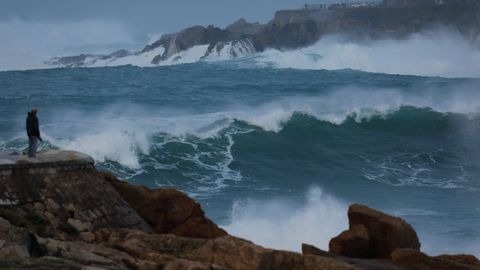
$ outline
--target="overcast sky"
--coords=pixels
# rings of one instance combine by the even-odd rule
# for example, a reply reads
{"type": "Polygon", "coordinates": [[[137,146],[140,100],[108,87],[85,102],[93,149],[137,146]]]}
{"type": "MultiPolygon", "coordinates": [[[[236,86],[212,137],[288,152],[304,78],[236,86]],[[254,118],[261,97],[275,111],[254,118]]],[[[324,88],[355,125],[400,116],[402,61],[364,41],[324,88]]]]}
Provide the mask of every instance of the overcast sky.
{"type": "Polygon", "coordinates": [[[244,18],[249,21],[265,23],[273,18],[275,11],[282,9],[295,8],[300,8],[306,3],[321,3],[336,2],[340,0],[182,0],[24,0],[0,0],[0,70],[15,68],[30,67],[32,63],[40,63],[51,57],[84,53],[108,53],[121,48],[125,48],[134,51],[142,49],[146,44],[159,38],[161,34],[174,32],[193,25],[213,25],[224,27],[240,18],[244,18]]]}
{"type": "Polygon", "coordinates": [[[13,18],[28,22],[49,22],[53,23],[74,22],[89,20],[98,20],[123,24],[134,36],[145,36],[152,33],[171,32],[196,24],[206,25],[211,24],[223,27],[242,17],[250,21],[266,22],[272,18],[275,11],[287,8],[299,8],[307,2],[313,3],[328,2],[324,0],[230,0],[143,0],[139,1],[129,0],[0,0],[0,20],[5,21],[13,18]]]}

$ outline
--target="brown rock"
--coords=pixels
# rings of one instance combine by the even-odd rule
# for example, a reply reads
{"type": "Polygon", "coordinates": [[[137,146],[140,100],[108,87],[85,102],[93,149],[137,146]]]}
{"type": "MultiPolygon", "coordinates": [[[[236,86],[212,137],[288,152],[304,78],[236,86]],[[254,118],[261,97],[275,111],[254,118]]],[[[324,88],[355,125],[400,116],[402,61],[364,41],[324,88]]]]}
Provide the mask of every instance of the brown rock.
{"type": "Polygon", "coordinates": [[[3,242],[2,247],[11,245],[27,243],[29,240],[30,236],[29,232],[25,229],[14,226],[7,220],[0,217],[0,238],[3,242]]]}
{"type": "Polygon", "coordinates": [[[312,245],[307,244],[303,243],[302,246],[302,254],[307,255],[313,255],[327,257],[336,257],[335,254],[332,254],[328,252],[318,248],[312,245]]]}
{"type": "Polygon", "coordinates": [[[31,255],[36,256],[42,255],[43,251],[38,245],[34,236],[24,228],[20,228],[13,225],[8,221],[0,217],[0,237],[1,241],[0,258],[7,259],[15,259],[27,257],[31,255]]]}
{"type": "Polygon", "coordinates": [[[35,208],[37,212],[43,212],[45,210],[45,206],[41,203],[37,202],[34,203],[34,208],[35,208]]]}
{"type": "Polygon", "coordinates": [[[168,263],[163,269],[166,270],[222,270],[226,268],[206,263],[203,263],[192,261],[182,259],[178,259],[168,263]]]}
{"type": "Polygon", "coordinates": [[[469,265],[480,267],[480,260],[476,258],[476,257],[472,255],[461,254],[459,255],[444,255],[436,256],[435,258],[452,261],[469,265]]]}
{"type": "Polygon", "coordinates": [[[29,257],[29,253],[26,245],[11,245],[11,246],[5,247],[0,249],[0,259],[3,260],[10,260],[19,259],[27,257],[29,257]]]}
{"type": "Polygon", "coordinates": [[[347,263],[330,258],[310,255],[303,255],[293,252],[266,249],[256,245],[248,241],[233,237],[227,236],[211,239],[199,239],[187,238],[164,234],[163,235],[147,234],[141,231],[123,230],[114,230],[104,233],[107,245],[120,249],[134,257],[141,260],[161,262],[167,260],[169,256],[174,259],[180,259],[216,265],[227,269],[248,270],[278,269],[319,270],[331,270],[356,269],[347,263]]]}
{"type": "Polygon", "coordinates": [[[71,241],[60,241],[52,239],[46,239],[38,237],[37,239],[39,244],[45,247],[47,255],[53,256],[73,261],[81,265],[111,269],[127,269],[126,263],[134,265],[135,259],[121,251],[98,245],[89,244],[89,243],[71,241]]]}
{"type": "Polygon", "coordinates": [[[320,249],[314,246],[306,244],[302,244],[302,253],[305,255],[313,255],[317,256],[333,258],[333,259],[347,263],[359,269],[370,270],[405,270],[403,267],[396,265],[392,262],[388,260],[382,259],[365,259],[345,257],[330,253],[320,249]]]}
{"type": "Polygon", "coordinates": [[[206,217],[200,205],[183,193],[173,189],[159,189],[151,190],[140,186],[136,186],[117,180],[112,174],[104,173],[104,178],[111,183],[120,194],[157,233],[170,233],[180,236],[198,238],[214,238],[227,235],[227,233],[206,217]]]}
{"type": "Polygon", "coordinates": [[[86,222],[83,222],[79,220],[70,218],[67,221],[67,223],[77,230],[79,232],[91,231],[92,227],[90,223],[86,222]]]}
{"type": "Polygon", "coordinates": [[[44,256],[46,257],[34,258],[24,258],[13,260],[2,260],[0,268],[5,269],[19,269],[52,270],[107,270],[104,268],[89,268],[89,266],[84,266],[73,261],[60,258],[56,257],[44,256]]]}
{"type": "Polygon", "coordinates": [[[391,260],[396,263],[413,270],[479,270],[480,267],[463,263],[453,260],[443,258],[435,257],[430,257],[423,253],[413,249],[396,249],[391,254],[391,260]]]}
{"type": "Polygon", "coordinates": [[[94,242],[96,238],[94,233],[90,232],[81,232],[80,235],[80,237],[83,241],[88,242],[94,242]]]}
{"type": "MultiPolygon", "coordinates": [[[[72,218],[86,224],[90,223],[89,228],[94,229],[105,227],[115,227],[137,229],[151,231],[150,227],[127,203],[118,193],[102,176],[95,168],[92,159],[84,155],[67,151],[49,151],[40,153],[35,161],[24,160],[20,163],[9,165],[2,164],[1,171],[12,170],[16,173],[6,174],[0,173],[0,201],[9,202],[10,205],[0,205],[0,215],[15,225],[27,228],[33,233],[45,237],[54,237],[62,235],[62,226],[67,223],[68,219],[72,218]],[[96,214],[92,215],[100,207],[104,215],[100,218],[96,214]]],[[[85,230],[85,227],[78,230],[85,230]]]]}
{"type": "Polygon", "coordinates": [[[329,252],[340,255],[351,257],[363,258],[368,256],[369,248],[369,236],[366,228],[362,225],[356,225],[345,231],[336,237],[331,239],[329,243],[329,252]]]}
{"type": "MultiPolygon", "coordinates": [[[[349,221],[349,228],[353,231],[358,230],[355,226],[363,225],[368,233],[369,244],[368,245],[368,252],[362,253],[367,258],[389,258],[391,252],[396,249],[403,248],[411,248],[415,250],[420,250],[420,244],[416,233],[410,225],[400,218],[391,216],[363,205],[354,204],[349,207],[348,213],[349,221]]],[[[352,235],[346,235],[344,231],[343,236],[351,237],[359,234],[352,231],[352,235]]],[[[360,254],[358,245],[357,247],[352,247],[352,249],[357,249],[357,254],[360,254]]],[[[358,243],[350,241],[344,243],[358,243]]]]}

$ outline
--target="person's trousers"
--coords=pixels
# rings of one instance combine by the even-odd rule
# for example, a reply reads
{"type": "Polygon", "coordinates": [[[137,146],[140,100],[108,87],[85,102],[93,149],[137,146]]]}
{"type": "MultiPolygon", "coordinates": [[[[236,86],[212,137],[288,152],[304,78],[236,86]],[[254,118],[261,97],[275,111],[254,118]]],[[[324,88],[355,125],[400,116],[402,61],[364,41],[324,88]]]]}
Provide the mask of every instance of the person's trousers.
{"type": "Polygon", "coordinates": [[[29,140],[28,155],[30,157],[36,157],[36,155],[38,144],[38,138],[34,137],[36,136],[31,136],[30,138],[29,136],[29,140]]]}

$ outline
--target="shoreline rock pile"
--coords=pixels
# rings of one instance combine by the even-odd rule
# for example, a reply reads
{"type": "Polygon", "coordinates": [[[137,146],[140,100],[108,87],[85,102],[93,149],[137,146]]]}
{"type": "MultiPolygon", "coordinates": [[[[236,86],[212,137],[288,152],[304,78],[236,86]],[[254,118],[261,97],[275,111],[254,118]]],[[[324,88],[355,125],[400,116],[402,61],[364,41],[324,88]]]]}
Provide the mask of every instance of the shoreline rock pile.
{"type": "Polygon", "coordinates": [[[0,269],[161,269],[170,270],[237,269],[242,270],[263,269],[336,269],[396,269],[480,269],[480,261],[472,255],[446,255],[430,257],[420,252],[420,243],[414,229],[403,220],[361,205],[352,205],[348,212],[350,228],[331,240],[328,253],[305,243],[302,247],[302,254],[265,248],[246,240],[231,236],[206,217],[200,205],[186,195],[173,189],[162,189],[152,190],[119,181],[110,173],[103,173],[96,170],[91,159],[78,159],[82,154],[62,151],[57,153],[63,160],[48,159],[20,162],[18,167],[15,162],[0,165],[0,269]]]}

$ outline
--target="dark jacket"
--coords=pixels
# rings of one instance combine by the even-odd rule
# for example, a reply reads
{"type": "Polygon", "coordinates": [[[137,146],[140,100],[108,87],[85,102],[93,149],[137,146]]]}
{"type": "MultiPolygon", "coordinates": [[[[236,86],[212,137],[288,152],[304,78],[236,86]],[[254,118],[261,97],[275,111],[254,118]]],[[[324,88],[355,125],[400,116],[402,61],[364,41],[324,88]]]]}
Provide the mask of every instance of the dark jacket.
{"type": "Polygon", "coordinates": [[[39,124],[38,119],[35,112],[29,112],[26,121],[26,128],[28,137],[32,137],[33,136],[39,138],[40,138],[39,124]]]}

